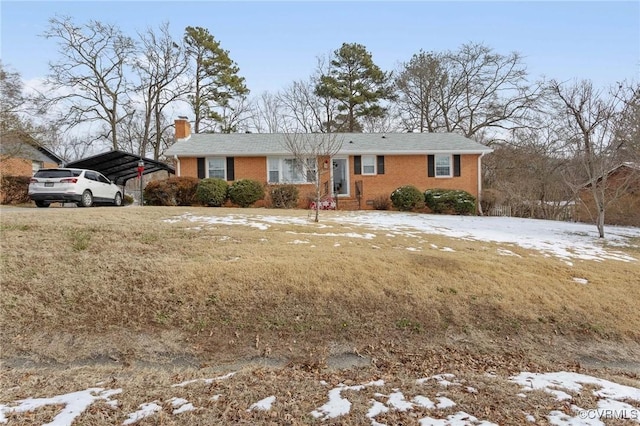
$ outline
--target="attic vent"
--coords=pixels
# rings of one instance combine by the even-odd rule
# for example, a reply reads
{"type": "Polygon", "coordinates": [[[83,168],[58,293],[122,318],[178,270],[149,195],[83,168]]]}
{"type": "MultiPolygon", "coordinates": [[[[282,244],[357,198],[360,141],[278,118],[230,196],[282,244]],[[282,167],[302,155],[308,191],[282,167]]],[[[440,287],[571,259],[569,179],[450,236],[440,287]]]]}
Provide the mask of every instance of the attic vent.
{"type": "Polygon", "coordinates": [[[386,135],[383,134],[382,137],[383,139],[386,138],[386,135]]]}

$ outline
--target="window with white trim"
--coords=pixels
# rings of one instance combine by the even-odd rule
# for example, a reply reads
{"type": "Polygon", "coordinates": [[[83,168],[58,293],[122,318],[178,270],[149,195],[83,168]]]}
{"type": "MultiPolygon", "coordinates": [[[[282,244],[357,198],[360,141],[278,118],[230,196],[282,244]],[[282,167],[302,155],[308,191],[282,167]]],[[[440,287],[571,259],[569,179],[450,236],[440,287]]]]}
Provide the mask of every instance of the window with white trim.
{"type": "Polygon", "coordinates": [[[226,157],[215,157],[213,158],[208,158],[208,178],[215,178],[226,179],[226,157]]]}
{"type": "Polygon", "coordinates": [[[365,175],[375,175],[376,173],[376,156],[374,155],[363,155],[361,158],[362,170],[362,174],[365,175]]]}
{"type": "Polygon", "coordinates": [[[435,177],[452,177],[451,156],[449,155],[435,155],[435,177]]]}
{"type": "Polygon", "coordinates": [[[268,183],[292,183],[296,184],[305,183],[310,183],[314,182],[315,178],[316,162],[314,158],[309,158],[304,161],[290,157],[267,157],[268,173],[268,183]]]}

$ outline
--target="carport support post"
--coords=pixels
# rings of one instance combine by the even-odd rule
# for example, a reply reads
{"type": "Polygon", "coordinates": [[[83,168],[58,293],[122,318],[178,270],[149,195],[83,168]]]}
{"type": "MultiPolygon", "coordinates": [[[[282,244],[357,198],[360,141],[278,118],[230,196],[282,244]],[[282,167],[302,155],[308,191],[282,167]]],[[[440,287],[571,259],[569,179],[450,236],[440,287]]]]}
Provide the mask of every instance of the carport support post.
{"type": "Polygon", "coordinates": [[[141,158],[138,163],[138,175],[140,182],[140,207],[144,206],[143,185],[143,180],[144,162],[141,158]]]}

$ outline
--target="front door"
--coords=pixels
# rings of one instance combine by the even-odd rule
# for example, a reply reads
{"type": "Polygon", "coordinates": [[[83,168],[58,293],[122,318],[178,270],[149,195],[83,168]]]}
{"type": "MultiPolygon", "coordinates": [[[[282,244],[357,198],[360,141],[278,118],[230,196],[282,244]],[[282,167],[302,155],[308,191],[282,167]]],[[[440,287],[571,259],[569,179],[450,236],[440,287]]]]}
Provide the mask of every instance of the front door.
{"type": "Polygon", "coordinates": [[[349,183],[348,158],[333,158],[332,162],[333,166],[332,172],[333,192],[334,196],[349,196],[349,183]]]}

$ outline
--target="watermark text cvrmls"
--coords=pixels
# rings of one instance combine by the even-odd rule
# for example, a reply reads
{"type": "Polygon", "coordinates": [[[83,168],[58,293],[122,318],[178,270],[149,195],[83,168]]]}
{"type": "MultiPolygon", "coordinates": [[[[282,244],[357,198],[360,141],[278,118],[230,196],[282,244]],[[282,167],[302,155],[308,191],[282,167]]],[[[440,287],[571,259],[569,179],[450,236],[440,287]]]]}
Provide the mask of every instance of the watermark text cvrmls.
{"type": "Polygon", "coordinates": [[[636,420],[640,420],[640,410],[633,408],[628,409],[625,408],[621,409],[595,409],[581,410],[577,413],[581,419],[613,419],[636,420]]]}

